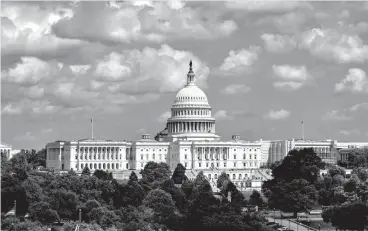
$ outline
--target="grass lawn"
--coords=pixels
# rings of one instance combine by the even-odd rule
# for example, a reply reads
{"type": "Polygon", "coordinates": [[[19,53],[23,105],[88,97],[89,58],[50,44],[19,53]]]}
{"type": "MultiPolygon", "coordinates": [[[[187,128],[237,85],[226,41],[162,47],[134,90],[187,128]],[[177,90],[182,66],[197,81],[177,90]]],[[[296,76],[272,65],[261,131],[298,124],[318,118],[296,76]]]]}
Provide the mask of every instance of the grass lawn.
{"type": "Polygon", "coordinates": [[[320,230],[324,230],[322,231],[329,230],[335,230],[335,226],[334,228],[330,223],[326,223],[322,221],[301,221],[299,222],[309,226],[313,228],[319,229],[319,224],[320,226],[320,230]]]}

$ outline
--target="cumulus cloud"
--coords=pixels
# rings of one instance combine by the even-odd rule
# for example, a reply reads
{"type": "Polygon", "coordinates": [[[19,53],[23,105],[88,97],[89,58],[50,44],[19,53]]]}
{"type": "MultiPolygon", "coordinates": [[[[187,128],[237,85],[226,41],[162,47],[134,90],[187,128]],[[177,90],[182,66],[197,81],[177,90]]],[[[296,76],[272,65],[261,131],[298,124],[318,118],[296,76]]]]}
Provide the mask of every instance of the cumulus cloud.
{"type": "Polygon", "coordinates": [[[315,28],[306,30],[300,33],[296,33],[293,35],[270,34],[268,33],[261,35],[261,39],[264,41],[266,50],[270,52],[279,53],[283,53],[288,52],[296,48],[302,50],[307,50],[314,56],[321,58],[321,59],[334,61],[338,63],[364,63],[368,58],[368,47],[358,33],[366,30],[364,23],[360,24],[350,24],[346,26],[341,26],[341,28],[315,28]]]}
{"type": "Polygon", "coordinates": [[[236,22],[229,20],[221,20],[220,15],[211,13],[211,11],[204,8],[193,8],[180,1],[175,4],[161,1],[157,2],[150,2],[147,4],[139,4],[127,1],[122,4],[109,5],[104,2],[78,2],[77,7],[73,8],[73,16],[69,18],[61,20],[53,26],[53,32],[58,36],[64,38],[72,38],[96,42],[97,41],[105,43],[118,43],[122,42],[127,43],[134,41],[145,41],[161,43],[168,40],[177,39],[212,39],[231,35],[237,28],[236,22]]]}
{"type": "Polygon", "coordinates": [[[243,94],[248,93],[251,89],[250,87],[245,85],[246,84],[231,84],[227,86],[222,90],[221,91],[222,94],[234,95],[237,94],[243,94]]]}
{"type": "Polygon", "coordinates": [[[266,33],[261,35],[261,39],[264,41],[265,45],[265,49],[270,52],[279,53],[283,53],[288,52],[296,48],[296,42],[291,38],[287,35],[273,34],[266,33]]]}
{"type": "Polygon", "coordinates": [[[345,78],[335,85],[335,92],[351,91],[352,92],[368,92],[368,79],[365,72],[363,70],[356,68],[352,68],[350,69],[349,69],[348,73],[345,78]]]}
{"type": "Polygon", "coordinates": [[[30,132],[26,132],[25,134],[14,137],[14,140],[18,142],[31,142],[36,140],[38,138],[35,136],[30,132]]]}
{"type": "Polygon", "coordinates": [[[159,116],[158,121],[158,122],[162,123],[166,123],[169,118],[171,117],[171,112],[169,111],[167,111],[163,113],[159,116]]]}
{"type": "Polygon", "coordinates": [[[219,67],[220,73],[226,75],[226,76],[231,75],[238,75],[246,73],[252,70],[252,68],[253,64],[257,61],[261,52],[261,47],[257,46],[252,46],[248,49],[232,50],[229,53],[228,57],[225,58],[223,62],[219,67]]]}
{"type": "Polygon", "coordinates": [[[265,115],[264,114],[264,118],[271,120],[280,120],[288,118],[291,114],[290,112],[284,109],[282,109],[277,111],[273,110],[269,111],[270,112],[265,115]]]}
{"type": "Polygon", "coordinates": [[[324,120],[335,121],[343,121],[350,120],[351,118],[350,116],[346,115],[346,112],[340,112],[336,110],[332,110],[332,111],[327,112],[323,117],[322,119],[324,120]]]}
{"type": "Polygon", "coordinates": [[[358,35],[350,34],[346,34],[338,30],[334,29],[329,29],[313,28],[315,29],[308,30],[304,32],[300,35],[300,41],[299,46],[300,48],[309,50],[312,54],[321,58],[329,60],[332,59],[339,63],[363,63],[368,57],[368,45],[365,45],[362,39],[358,35]]]}
{"type": "Polygon", "coordinates": [[[233,117],[230,115],[229,114],[226,110],[220,110],[216,112],[213,117],[217,120],[231,120],[233,117]]]}
{"type": "Polygon", "coordinates": [[[102,110],[113,113],[120,112],[123,105],[128,104],[150,102],[158,99],[161,94],[175,92],[186,84],[186,74],[189,68],[189,60],[193,60],[193,68],[195,72],[198,85],[203,88],[207,87],[206,81],[209,74],[209,67],[192,53],[185,51],[176,50],[167,45],[163,45],[158,49],[150,48],[116,51],[96,60],[89,65],[79,66],[63,64],[52,61],[47,62],[33,57],[23,57],[15,67],[2,70],[2,79],[5,84],[12,84],[20,87],[14,96],[8,98],[3,104],[3,113],[8,114],[18,114],[22,112],[31,112],[41,114],[57,112],[61,110],[63,113],[67,111],[82,111],[89,112],[102,110]]]}
{"type": "Polygon", "coordinates": [[[364,102],[364,103],[357,104],[353,106],[348,109],[349,111],[354,112],[362,110],[368,110],[368,102],[364,102]]]}
{"type": "Polygon", "coordinates": [[[347,129],[343,129],[339,131],[339,134],[346,136],[356,135],[360,135],[361,134],[359,130],[357,129],[345,130],[347,129]]]}
{"type": "Polygon", "coordinates": [[[2,19],[1,38],[1,45],[2,55],[12,55],[16,54],[26,56],[30,56],[41,53],[46,54],[53,54],[57,50],[63,50],[72,49],[77,46],[81,45],[82,41],[65,38],[60,38],[51,33],[51,27],[60,20],[72,17],[73,13],[67,6],[65,3],[43,5],[42,7],[36,4],[27,4],[15,2],[3,2],[2,5],[1,15],[2,19]]]}
{"type": "Polygon", "coordinates": [[[305,66],[301,66],[281,65],[273,65],[272,67],[275,77],[279,79],[280,80],[273,83],[273,84],[275,88],[285,90],[296,90],[302,87],[311,77],[305,66]]]}
{"type": "Polygon", "coordinates": [[[290,1],[284,2],[286,1],[247,1],[238,0],[234,1],[227,1],[225,2],[225,6],[230,9],[237,10],[245,10],[251,12],[282,12],[294,10],[294,9],[302,7],[310,7],[310,5],[309,4],[304,2],[290,1]]]}

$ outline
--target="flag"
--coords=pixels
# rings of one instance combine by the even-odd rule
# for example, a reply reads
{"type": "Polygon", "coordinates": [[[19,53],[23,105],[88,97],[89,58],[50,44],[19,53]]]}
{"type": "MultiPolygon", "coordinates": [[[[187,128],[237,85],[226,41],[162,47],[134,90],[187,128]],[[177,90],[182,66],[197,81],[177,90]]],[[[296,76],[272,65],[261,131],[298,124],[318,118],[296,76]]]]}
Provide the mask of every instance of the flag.
{"type": "Polygon", "coordinates": [[[16,214],[16,205],[14,205],[14,206],[10,211],[6,213],[5,217],[10,216],[15,216],[16,214]]]}

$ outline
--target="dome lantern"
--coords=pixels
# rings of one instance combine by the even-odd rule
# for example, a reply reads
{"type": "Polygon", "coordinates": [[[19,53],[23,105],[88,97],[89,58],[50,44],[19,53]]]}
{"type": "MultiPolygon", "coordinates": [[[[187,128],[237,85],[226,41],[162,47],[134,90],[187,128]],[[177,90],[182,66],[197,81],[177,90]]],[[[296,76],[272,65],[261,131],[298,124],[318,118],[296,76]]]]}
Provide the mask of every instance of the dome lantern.
{"type": "Polygon", "coordinates": [[[195,83],[195,75],[192,68],[192,60],[190,60],[189,67],[189,71],[187,75],[187,85],[194,85],[195,83]]]}

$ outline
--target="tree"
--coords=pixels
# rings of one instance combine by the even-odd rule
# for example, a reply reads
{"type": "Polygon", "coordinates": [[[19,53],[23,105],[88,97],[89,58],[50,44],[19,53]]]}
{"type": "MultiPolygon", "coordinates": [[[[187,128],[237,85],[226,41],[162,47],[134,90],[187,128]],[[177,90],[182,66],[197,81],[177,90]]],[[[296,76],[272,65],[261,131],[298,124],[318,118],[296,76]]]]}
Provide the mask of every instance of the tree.
{"type": "Polygon", "coordinates": [[[160,189],[154,189],[148,193],[143,202],[143,205],[149,208],[153,209],[154,213],[155,220],[156,222],[165,224],[174,215],[175,209],[175,204],[170,194],[160,189]]]}
{"type": "Polygon", "coordinates": [[[253,191],[248,202],[251,205],[260,206],[260,207],[264,206],[265,203],[264,202],[261,195],[257,190],[253,190],[253,191]]]}
{"type": "Polygon", "coordinates": [[[101,180],[105,180],[109,181],[113,179],[112,175],[113,174],[106,171],[100,170],[95,170],[94,174],[92,175],[94,176],[101,180]]]}
{"type": "Polygon", "coordinates": [[[355,149],[351,151],[348,155],[347,162],[348,167],[352,168],[363,167],[367,167],[368,165],[368,148],[363,148],[361,149],[355,149]]]}
{"type": "Polygon", "coordinates": [[[313,149],[304,149],[300,150],[291,150],[281,163],[272,170],[273,179],[264,182],[262,189],[263,194],[267,197],[269,206],[276,209],[279,209],[284,212],[293,212],[295,217],[298,211],[306,211],[317,199],[317,192],[315,185],[319,177],[319,172],[323,165],[322,161],[316,154],[313,149]]]}
{"type": "Polygon", "coordinates": [[[162,182],[163,181],[171,178],[171,174],[170,167],[165,163],[158,163],[150,161],[145,165],[144,169],[140,172],[142,176],[142,182],[147,183],[152,183],[156,181],[162,182]]]}
{"type": "Polygon", "coordinates": [[[185,180],[187,180],[187,178],[185,174],[186,168],[180,163],[178,163],[177,166],[174,171],[172,178],[175,184],[183,184],[181,183],[185,180]]]}
{"type": "Polygon", "coordinates": [[[310,207],[317,199],[317,191],[314,185],[310,183],[304,179],[296,179],[290,182],[273,179],[265,182],[262,188],[263,193],[268,199],[268,204],[271,208],[278,209],[284,212],[289,212],[294,213],[294,217],[300,211],[306,212],[310,207]]]}
{"type": "Polygon", "coordinates": [[[311,183],[316,182],[320,174],[320,169],[324,168],[324,165],[320,157],[316,154],[312,148],[306,148],[299,150],[292,149],[288,154],[283,160],[280,165],[276,166],[272,171],[272,174],[275,179],[282,179],[289,182],[295,179],[304,179],[311,183]]]}
{"type": "Polygon", "coordinates": [[[37,202],[32,204],[31,204],[29,208],[29,214],[31,218],[32,219],[38,221],[39,221],[45,224],[54,222],[55,221],[59,220],[59,217],[56,211],[52,209],[50,204],[46,202],[37,202]]]}
{"type": "Polygon", "coordinates": [[[90,168],[89,170],[88,166],[85,166],[82,172],[82,175],[86,175],[90,176],[91,175],[90,168]]]}
{"type": "Polygon", "coordinates": [[[367,217],[368,215],[368,207],[366,203],[358,202],[353,203],[346,203],[342,205],[338,206],[334,206],[327,209],[322,213],[323,220],[330,223],[337,228],[343,230],[364,230],[364,228],[368,223],[367,217]]]}

